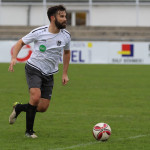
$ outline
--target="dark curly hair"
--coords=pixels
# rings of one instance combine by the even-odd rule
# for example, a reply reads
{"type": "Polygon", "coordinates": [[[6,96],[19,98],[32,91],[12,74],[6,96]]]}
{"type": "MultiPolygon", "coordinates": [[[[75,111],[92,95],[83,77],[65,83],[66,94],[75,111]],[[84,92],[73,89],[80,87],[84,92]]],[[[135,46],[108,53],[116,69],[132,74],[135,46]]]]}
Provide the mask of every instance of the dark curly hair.
{"type": "Polygon", "coordinates": [[[66,13],[66,8],[62,5],[59,5],[51,7],[47,10],[47,15],[49,20],[51,21],[51,16],[55,16],[56,15],[58,11],[65,11],[66,13]]]}

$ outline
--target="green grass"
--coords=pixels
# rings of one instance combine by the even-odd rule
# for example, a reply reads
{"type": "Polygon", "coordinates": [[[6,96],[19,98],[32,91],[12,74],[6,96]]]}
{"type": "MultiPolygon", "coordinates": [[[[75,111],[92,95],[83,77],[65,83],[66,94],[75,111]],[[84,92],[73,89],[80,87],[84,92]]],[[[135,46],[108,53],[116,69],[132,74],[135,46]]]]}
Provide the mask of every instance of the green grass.
{"type": "Polygon", "coordinates": [[[43,113],[37,113],[34,128],[39,138],[35,139],[29,139],[24,136],[25,128],[25,112],[21,113],[14,125],[9,125],[8,118],[11,112],[13,102],[18,101],[23,103],[27,103],[29,99],[28,89],[25,78],[24,68],[24,64],[17,64],[15,67],[15,72],[13,73],[8,72],[8,64],[0,64],[0,118],[0,150],[97,150],[149,150],[150,144],[149,140],[150,136],[150,65],[75,65],[71,64],[69,70],[70,83],[66,86],[62,86],[61,83],[62,65],[61,64],[59,73],[55,75],[55,84],[51,103],[47,112],[43,113]],[[98,142],[93,138],[92,131],[93,126],[99,122],[106,122],[112,127],[112,134],[110,138],[107,142],[98,142]]]}

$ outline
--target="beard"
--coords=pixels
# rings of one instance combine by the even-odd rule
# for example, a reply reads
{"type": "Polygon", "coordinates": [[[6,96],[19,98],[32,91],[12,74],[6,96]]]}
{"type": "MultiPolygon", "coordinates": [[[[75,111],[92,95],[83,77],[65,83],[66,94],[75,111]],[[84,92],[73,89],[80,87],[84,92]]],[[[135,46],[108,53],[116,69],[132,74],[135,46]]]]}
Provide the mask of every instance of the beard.
{"type": "Polygon", "coordinates": [[[62,22],[63,23],[58,22],[57,18],[55,16],[55,24],[58,29],[62,29],[66,28],[66,21],[62,22]]]}

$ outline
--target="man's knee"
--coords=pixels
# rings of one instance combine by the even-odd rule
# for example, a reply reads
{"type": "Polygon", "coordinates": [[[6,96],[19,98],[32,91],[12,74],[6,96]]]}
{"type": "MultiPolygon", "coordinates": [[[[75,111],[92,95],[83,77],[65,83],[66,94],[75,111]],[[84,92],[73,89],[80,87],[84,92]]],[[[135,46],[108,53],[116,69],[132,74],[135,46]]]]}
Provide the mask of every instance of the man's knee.
{"type": "Polygon", "coordinates": [[[50,100],[44,99],[41,98],[39,103],[37,109],[39,112],[46,112],[49,106],[50,102],[50,100]]]}
{"type": "Polygon", "coordinates": [[[48,108],[49,107],[38,107],[38,112],[46,112],[48,108]]]}
{"type": "Polygon", "coordinates": [[[41,97],[41,92],[39,88],[31,88],[30,91],[30,100],[31,104],[36,105],[38,105],[39,102],[41,97]]]}

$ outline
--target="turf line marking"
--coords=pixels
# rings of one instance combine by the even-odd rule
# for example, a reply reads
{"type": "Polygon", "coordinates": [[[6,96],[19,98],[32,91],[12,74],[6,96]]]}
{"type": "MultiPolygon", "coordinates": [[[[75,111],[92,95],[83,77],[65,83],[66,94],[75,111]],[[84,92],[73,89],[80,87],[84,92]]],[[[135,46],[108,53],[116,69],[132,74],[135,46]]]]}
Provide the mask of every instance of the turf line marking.
{"type": "MultiPolygon", "coordinates": [[[[129,137],[126,139],[134,139],[143,137],[150,136],[150,134],[146,134],[148,135],[138,135],[133,137],[129,137]]],[[[124,137],[124,139],[125,139],[125,138],[124,137]]]]}
{"type": "Polygon", "coordinates": [[[98,143],[97,141],[95,142],[91,142],[83,144],[85,143],[83,143],[75,145],[74,145],[67,147],[62,148],[48,149],[49,150],[65,150],[69,149],[67,150],[76,148],[81,147],[82,147],[95,144],[98,143]]]}
{"type": "MultiPolygon", "coordinates": [[[[62,113],[53,111],[51,112],[50,113],[58,115],[77,115],[77,113],[61,112],[62,113]]],[[[101,115],[104,117],[116,117],[121,118],[128,117],[132,117],[132,116],[118,115],[101,115]]],[[[90,114],[88,113],[80,113],[80,115],[87,116],[90,114]]]]}
{"type": "MultiPolygon", "coordinates": [[[[102,141],[94,141],[96,142],[83,143],[79,144],[66,147],[62,148],[58,148],[48,149],[49,150],[67,150],[76,148],[81,147],[92,145],[100,143],[102,141]]],[[[121,140],[131,139],[135,139],[143,137],[150,136],[150,134],[146,134],[148,135],[139,135],[125,138],[120,138],[116,140],[113,141],[121,141],[119,140],[123,141],[121,140]]]]}

